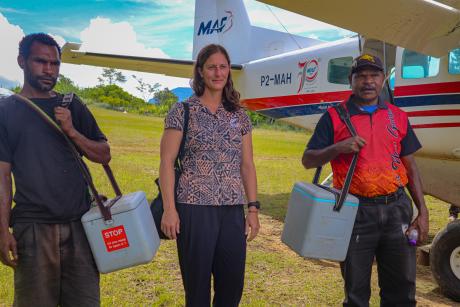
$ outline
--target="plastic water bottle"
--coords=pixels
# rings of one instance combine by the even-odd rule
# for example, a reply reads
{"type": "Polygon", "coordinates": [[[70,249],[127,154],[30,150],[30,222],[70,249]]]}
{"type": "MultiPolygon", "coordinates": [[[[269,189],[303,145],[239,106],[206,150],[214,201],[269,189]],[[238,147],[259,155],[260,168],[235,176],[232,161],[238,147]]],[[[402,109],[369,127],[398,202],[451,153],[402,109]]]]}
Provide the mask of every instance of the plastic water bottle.
{"type": "Polygon", "coordinates": [[[408,237],[408,241],[409,245],[414,246],[417,244],[418,237],[418,233],[417,229],[413,228],[415,229],[411,229],[411,230],[407,236],[408,237]]]}

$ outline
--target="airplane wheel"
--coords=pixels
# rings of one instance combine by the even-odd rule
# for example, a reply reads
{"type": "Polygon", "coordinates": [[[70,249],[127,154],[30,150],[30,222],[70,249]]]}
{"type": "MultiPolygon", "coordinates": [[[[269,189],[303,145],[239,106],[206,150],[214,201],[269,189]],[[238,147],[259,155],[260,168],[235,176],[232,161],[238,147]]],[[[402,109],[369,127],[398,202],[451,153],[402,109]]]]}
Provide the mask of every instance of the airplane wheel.
{"type": "Polygon", "coordinates": [[[448,297],[456,301],[460,302],[460,220],[457,220],[450,223],[442,230],[434,238],[430,252],[430,264],[433,275],[439,285],[442,292],[448,297]]]}

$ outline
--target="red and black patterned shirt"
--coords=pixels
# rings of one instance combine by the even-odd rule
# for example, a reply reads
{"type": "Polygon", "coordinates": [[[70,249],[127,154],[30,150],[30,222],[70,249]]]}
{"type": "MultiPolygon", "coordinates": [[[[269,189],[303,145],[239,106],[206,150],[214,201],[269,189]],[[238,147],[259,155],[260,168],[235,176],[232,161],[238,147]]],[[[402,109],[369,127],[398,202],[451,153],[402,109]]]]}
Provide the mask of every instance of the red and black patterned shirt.
{"type": "MultiPolygon", "coordinates": [[[[201,103],[198,97],[194,96],[186,101],[190,107],[190,114],[182,164],[183,172],[180,177],[177,189],[177,202],[198,205],[237,205],[246,203],[241,175],[242,151],[242,137],[253,129],[249,118],[243,109],[233,112],[226,111],[221,103],[215,114],[211,113],[208,108],[201,103]]],[[[165,120],[165,129],[175,129],[183,131],[184,117],[184,108],[182,103],[177,103],[171,109],[165,120]]]]}
{"type": "MultiPolygon", "coordinates": [[[[370,114],[361,110],[353,101],[354,95],[349,100],[341,103],[347,108],[358,135],[366,140],[365,146],[360,150],[354,175],[350,187],[350,193],[360,196],[373,197],[389,194],[406,185],[408,181],[406,170],[401,160],[402,157],[415,153],[421,146],[408,120],[406,113],[397,107],[384,101],[379,98],[376,111],[370,114]]],[[[319,121],[314,133],[307,146],[308,149],[322,149],[352,136],[333,108],[329,108],[319,121]]],[[[339,154],[331,163],[333,174],[333,186],[341,190],[352,159],[353,154],[339,154]]]]}

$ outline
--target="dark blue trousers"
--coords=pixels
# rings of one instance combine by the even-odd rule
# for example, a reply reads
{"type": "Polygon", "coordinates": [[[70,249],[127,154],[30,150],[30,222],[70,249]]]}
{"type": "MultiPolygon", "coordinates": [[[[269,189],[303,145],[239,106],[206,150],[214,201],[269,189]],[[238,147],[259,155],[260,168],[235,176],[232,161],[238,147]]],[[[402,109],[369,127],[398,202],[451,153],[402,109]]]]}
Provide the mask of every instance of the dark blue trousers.
{"type": "Polygon", "coordinates": [[[344,306],[368,306],[371,293],[370,282],[373,261],[375,256],[378,268],[378,280],[380,288],[381,306],[415,306],[416,254],[416,248],[409,245],[404,230],[404,225],[410,225],[413,212],[411,200],[401,188],[398,200],[388,204],[372,204],[360,203],[346,259],[341,264],[342,274],[345,284],[345,293],[344,306]]]}
{"type": "Polygon", "coordinates": [[[242,295],[244,280],[246,250],[245,219],[243,206],[206,206],[182,204],[176,204],[180,220],[180,233],[177,240],[177,245],[180,265],[184,288],[187,307],[199,307],[210,306],[211,274],[214,279],[214,291],[213,306],[222,307],[228,306],[233,307],[238,306],[242,295]]]}

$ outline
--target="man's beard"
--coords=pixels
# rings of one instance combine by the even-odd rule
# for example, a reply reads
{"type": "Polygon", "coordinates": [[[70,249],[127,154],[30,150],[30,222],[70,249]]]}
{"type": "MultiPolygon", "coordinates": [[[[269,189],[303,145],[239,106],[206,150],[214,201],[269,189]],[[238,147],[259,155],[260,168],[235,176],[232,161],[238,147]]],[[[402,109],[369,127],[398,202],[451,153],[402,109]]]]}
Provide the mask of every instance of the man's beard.
{"type": "Polygon", "coordinates": [[[27,69],[25,72],[25,76],[27,81],[31,86],[37,90],[44,92],[46,92],[52,90],[56,84],[57,80],[57,78],[53,77],[39,77],[33,76],[27,69]],[[53,82],[50,84],[43,84],[38,81],[42,78],[43,79],[51,80],[53,82]]]}

